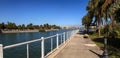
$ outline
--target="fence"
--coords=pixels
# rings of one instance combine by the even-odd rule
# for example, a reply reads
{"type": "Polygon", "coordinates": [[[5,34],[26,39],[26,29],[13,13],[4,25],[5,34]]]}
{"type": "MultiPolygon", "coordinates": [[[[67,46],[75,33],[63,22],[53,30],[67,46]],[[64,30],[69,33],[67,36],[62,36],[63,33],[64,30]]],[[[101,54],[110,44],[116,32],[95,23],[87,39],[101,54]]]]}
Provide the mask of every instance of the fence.
{"type": "Polygon", "coordinates": [[[52,36],[46,37],[42,37],[39,39],[28,41],[24,42],[11,45],[6,46],[2,47],[4,46],[1,44],[0,45],[0,58],[3,58],[3,53],[4,51],[3,50],[12,48],[23,45],[26,45],[26,53],[27,51],[26,55],[28,55],[25,57],[29,58],[30,55],[29,54],[30,49],[29,51],[29,45],[32,43],[37,42],[41,42],[41,58],[45,58],[49,55],[54,51],[58,49],[59,49],[59,48],[61,44],[64,44],[66,40],[70,38],[70,36],[71,36],[75,33],[79,31],[77,30],[73,30],[71,31],[66,32],[59,34],[57,34],[52,36]],[[49,39],[51,40],[51,48],[50,46],[51,50],[49,53],[48,52],[46,56],[45,54],[45,46],[44,48],[45,44],[45,42],[44,44],[45,40],[46,40],[49,39]],[[57,37],[55,38],[56,40],[56,47],[57,48],[53,49],[53,37],[57,37]],[[60,36],[61,38],[60,39],[62,40],[59,40],[59,38],[60,36]],[[59,44],[60,41],[60,45],[59,44]]]}

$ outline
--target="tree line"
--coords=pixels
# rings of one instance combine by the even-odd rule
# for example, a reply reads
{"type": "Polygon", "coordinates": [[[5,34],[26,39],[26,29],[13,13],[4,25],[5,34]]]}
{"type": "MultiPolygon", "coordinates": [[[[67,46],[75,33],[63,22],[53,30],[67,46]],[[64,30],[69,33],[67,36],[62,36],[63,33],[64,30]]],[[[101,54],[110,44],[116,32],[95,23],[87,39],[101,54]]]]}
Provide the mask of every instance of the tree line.
{"type": "Polygon", "coordinates": [[[41,30],[48,29],[60,29],[60,26],[55,25],[51,25],[47,23],[42,25],[33,25],[32,23],[26,24],[28,25],[23,24],[19,25],[15,25],[17,24],[12,22],[7,22],[7,23],[6,25],[3,21],[1,24],[0,22],[0,29],[3,30],[8,30],[15,29],[13,30],[17,29],[21,30],[28,29],[32,29],[30,30],[37,29],[41,30]]]}

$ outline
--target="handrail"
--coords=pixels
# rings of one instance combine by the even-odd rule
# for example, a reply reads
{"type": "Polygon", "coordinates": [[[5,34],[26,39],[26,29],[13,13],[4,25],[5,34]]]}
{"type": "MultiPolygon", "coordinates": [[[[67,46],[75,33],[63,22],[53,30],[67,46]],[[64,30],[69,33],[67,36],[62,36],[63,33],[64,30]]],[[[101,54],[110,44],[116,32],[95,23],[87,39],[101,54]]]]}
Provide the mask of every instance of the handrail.
{"type": "MultiPolygon", "coordinates": [[[[27,44],[33,43],[39,41],[43,40],[41,39],[35,39],[37,40],[33,40],[25,42],[14,44],[3,47],[3,49],[6,49],[15,47],[27,44]]],[[[52,36],[46,37],[45,36],[44,40],[47,39],[57,36],[55,35],[52,36]]],[[[60,35],[64,34],[62,33],[63,34],[58,34],[60,35]]]]}
{"type": "Polygon", "coordinates": [[[2,51],[3,51],[3,49],[9,49],[9,48],[13,48],[18,46],[21,46],[21,45],[26,45],[26,49],[27,49],[27,58],[29,58],[29,44],[34,43],[34,42],[38,42],[39,41],[41,42],[41,58],[45,58],[46,56],[55,50],[54,50],[59,49],[59,42],[60,42],[60,45],[65,43],[65,42],[71,35],[79,31],[78,30],[75,31],[74,29],[73,31],[62,32],[64,33],[56,34],[57,35],[49,36],[49,37],[41,37],[40,39],[30,40],[30,41],[22,42],[22,43],[12,44],[12,45],[5,46],[3,47],[3,45],[2,44],[0,44],[0,58],[3,58],[3,52],[2,51]],[[46,39],[51,39],[51,50],[50,53],[47,53],[47,55],[44,55],[45,53],[44,53],[45,51],[44,51],[45,49],[44,48],[45,48],[44,45],[46,44],[44,42],[46,39]],[[53,49],[53,37],[56,37],[55,39],[56,39],[56,48],[53,49]],[[59,39],[59,36],[60,36],[60,39],[59,39]],[[61,40],[59,41],[59,40],[61,40]]]}
{"type": "Polygon", "coordinates": [[[53,36],[46,37],[44,38],[45,40],[56,36],[57,35],[53,35],[53,36]]]}
{"type": "Polygon", "coordinates": [[[6,49],[15,47],[23,45],[28,44],[39,41],[41,41],[41,39],[35,39],[37,40],[33,40],[29,41],[16,44],[10,45],[3,47],[3,49],[6,49]]]}

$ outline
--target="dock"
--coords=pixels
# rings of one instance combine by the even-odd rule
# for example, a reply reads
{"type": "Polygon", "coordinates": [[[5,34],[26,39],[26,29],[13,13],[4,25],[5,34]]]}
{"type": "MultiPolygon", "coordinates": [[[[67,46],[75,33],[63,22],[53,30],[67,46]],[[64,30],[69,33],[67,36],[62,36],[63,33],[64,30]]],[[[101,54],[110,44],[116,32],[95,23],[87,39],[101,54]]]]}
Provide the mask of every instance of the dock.
{"type": "Polygon", "coordinates": [[[72,36],[71,37],[68,41],[67,39],[67,42],[62,46],[58,48],[60,49],[58,49],[47,57],[48,58],[100,58],[103,52],[93,41],[90,40],[92,39],[87,38],[83,38],[83,35],[78,33],[77,33],[72,36]]]}

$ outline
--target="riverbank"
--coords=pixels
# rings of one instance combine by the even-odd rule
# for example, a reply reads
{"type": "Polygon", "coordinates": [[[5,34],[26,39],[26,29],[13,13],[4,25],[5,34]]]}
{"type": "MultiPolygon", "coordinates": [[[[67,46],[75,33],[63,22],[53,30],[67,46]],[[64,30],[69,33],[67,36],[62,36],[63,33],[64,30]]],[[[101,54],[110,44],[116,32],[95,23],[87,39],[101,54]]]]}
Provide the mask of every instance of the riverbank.
{"type": "Polygon", "coordinates": [[[39,32],[39,30],[1,30],[1,33],[17,33],[30,32],[39,32]]]}
{"type": "Polygon", "coordinates": [[[44,30],[40,30],[38,29],[32,30],[26,29],[28,30],[1,30],[0,34],[1,33],[19,33],[32,32],[46,32],[59,30],[60,29],[56,29],[44,30]]]}

